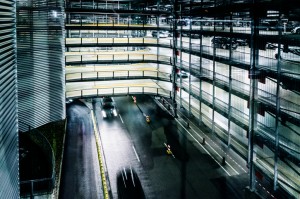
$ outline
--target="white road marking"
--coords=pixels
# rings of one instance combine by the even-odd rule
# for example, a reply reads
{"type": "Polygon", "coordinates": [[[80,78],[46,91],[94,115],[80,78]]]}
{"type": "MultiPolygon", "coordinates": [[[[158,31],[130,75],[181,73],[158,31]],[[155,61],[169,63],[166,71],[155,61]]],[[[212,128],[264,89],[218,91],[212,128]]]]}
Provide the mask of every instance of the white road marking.
{"type": "MultiPolygon", "coordinates": [[[[236,164],[245,172],[247,172],[242,166],[235,161],[229,156],[226,154],[224,150],[222,150],[220,146],[216,144],[213,140],[208,137],[205,137],[212,142],[213,142],[213,144],[223,152],[229,157],[230,157],[231,160],[236,164]]],[[[193,131],[194,131],[195,134],[199,137],[201,138],[199,139],[203,139],[198,132],[197,132],[191,127],[189,128],[193,131]]],[[[228,165],[238,174],[239,174],[229,163],[228,165]]],[[[209,143],[207,143],[207,144],[211,149],[215,151],[212,146],[211,147],[209,143]]],[[[217,152],[215,153],[222,158],[217,152]]],[[[178,120],[177,122],[180,124],[180,123],[178,120]]]]}
{"type": "Polygon", "coordinates": [[[119,115],[119,116],[121,120],[122,123],[124,124],[123,120],[120,114],[119,115]]]}
{"type": "MultiPolygon", "coordinates": [[[[203,146],[203,145],[198,142],[199,141],[195,139],[188,131],[179,121],[178,119],[174,119],[191,135],[191,136],[207,153],[216,161],[229,176],[231,176],[227,171],[227,170],[220,165],[218,161],[215,160],[212,156],[203,146]]],[[[225,153],[215,142],[208,137],[207,138],[209,139],[222,151],[225,153]]],[[[238,174],[240,173],[238,172],[227,162],[227,165],[231,167],[234,171],[235,172],[238,174]]],[[[191,127],[190,127],[196,134],[198,136],[202,139],[204,139],[191,127]]],[[[241,169],[242,167],[242,170],[246,172],[243,168],[243,167],[238,164],[238,163],[234,161],[241,169]]],[[[210,148],[217,153],[218,156],[223,157],[221,156],[207,143],[210,148]]],[[[189,122],[191,121],[187,118],[187,119],[189,122]]],[[[164,108],[167,110],[165,107],[164,108]]],[[[183,116],[185,117],[184,114],[183,116]]]]}
{"type": "Polygon", "coordinates": [[[132,147],[139,162],[140,162],[140,160],[134,146],[132,144],[132,147]]]}
{"type": "Polygon", "coordinates": [[[176,119],[175,119],[187,132],[202,148],[208,155],[210,155],[213,160],[229,175],[227,176],[231,176],[229,172],[214,158],[209,152],[209,151],[206,150],[202,145],[189,131],[176,119]]]}

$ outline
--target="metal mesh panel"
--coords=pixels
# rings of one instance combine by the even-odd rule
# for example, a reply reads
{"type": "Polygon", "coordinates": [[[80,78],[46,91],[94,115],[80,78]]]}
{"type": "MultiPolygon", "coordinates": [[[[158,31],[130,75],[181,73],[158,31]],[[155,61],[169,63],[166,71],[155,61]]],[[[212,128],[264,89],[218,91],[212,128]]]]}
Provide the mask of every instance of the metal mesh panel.
{"type": "Polygon", "coordinates": [[[1,183],[0,194],[0,198],[19,198],[19,188],[18,155],[17,112],[16,74],[15,31],[15,1],[11,0],[4,1],[6,2],[1,1],[0,6],[0,172],[0,177],[1,181],[6,183],[1,183]]]}
{"type": "Polygon", "coordinates": [[[18,86],[19,108],[19,115],[20,121],[24,122],[30,125],[34,128],[53,121],[59,120],[65,117],[64,104],[64,75],[63,48],[63,1],[59,0],[49,0],[51,1],[39,0],[25,1],[19,0],[17,3],[17,43],[18,49],[17,53],[18,59],[18,86]]]}

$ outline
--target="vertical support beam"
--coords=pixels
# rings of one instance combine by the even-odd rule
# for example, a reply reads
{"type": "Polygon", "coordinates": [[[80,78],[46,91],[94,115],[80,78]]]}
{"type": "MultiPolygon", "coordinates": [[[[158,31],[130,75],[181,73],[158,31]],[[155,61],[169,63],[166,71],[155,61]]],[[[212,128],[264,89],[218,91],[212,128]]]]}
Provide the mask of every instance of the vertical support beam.
{"type": "MultiPolygon", "coordinates": [[[[213,85],[212,98],[212,123],[211,127],[213,135],[215,132],[215,88],[216,74],[215,67],[216,63],[215,59],[216,55],[216,47],[214,44],[213,51],[213,61],[212,59],[213,63],[213,83],[212,87],[213,85]]],[[[214,34],[216,31],[216,19],[214,16],[214,34]]],[[[215,34],[213,38],[214,40],[215,38],[215,34]]]]}
{"type": "MultiPolygon", "coordinates": [[[[180,80],[179,78],[180,82],[180,87],[182,88],[182,78],[180,74],[180,73],[182,69],[182,46],[183,48],[182,44],[183,40],[182,42],[182,32],[183,28],[181,24],[180,29],[180,64],[179,68],[180,68],[179,74],[180,76],[179,75],[180,80]]],[[[182,90],[181,88],[180,91],[180,107],[182,107],[182,90]]],[[[180,20],[182,20],[182,19],[181,4],[180,7],[180,20]]]]}
{"type": "Polygon", "coordinates": [[[176,69],[177,57],[176,53],[177,49],[177,36],[176,32],[177,26],[178,12],[177,14],[178,6],[178,0],[174,0],[173,16],[173,50],[172,71],[172,82],[173,86],[172,91],[172,101],[174,117],[177,117],[177,111],[176,94],[177,90],[176,92],[177,87],[176,82],[176,69]]]}
{"type": "MultiPolygon", "coordinates": [[[[160,49],[159,45],[160,37],[159,31],[160,23],[160,15],[157,15],[156,19],[157,25],[157,56],[158,54],[157,59],[157,72],[159,69],[159,62],[158,64],[159,58],[160,49]]],[[[159,12],[159,7],[160,5],[158,0],[157,5],[158,10],[159,12]]]]}
{"type": "MultiPolygon", "coordinates": [[[[281,71],[281,59],[280,61],[281,53],[281,44],[282,30],[283,29],[279,28],[279,35],[278,49],[277,70],[277,76],[276,95],[276,113],[275,132],[275,142],[274,161],[274,183],[273,187],[274,191],[276,191],[278,187],[278,168],[279,142],[279,132],[278,125],[279,127],[280,105],[280,91],[281,71]]],[[[282,21],[280,17],[277,24],[282,24],[282,21]]]]}
{"type": "MultiPolygon", "coordinates": [[[[199,65],[199,71],[200,75],[199,82],[199,117],[198,119],[200,126],[202,122],[202,111],[201,113],[202,107],[202,80],[201,76],[203,76],[202,71],[202,51],[203,37],[202,32],[203,34],[203,23],[202,19],[203,19],[201,16],[200,27],[200,42],[199,49],[200,47],[199,52],[200,52],[199,65]]],[[[203,3],[203,0],[200,2],[203,3]]]]}
{"type": "MultiPolygon", "coordinates": [[[[227,123],[228,129],[228,135],[227,146],[230,147],[231,143],[231,119],[232,109],[231,105],[232,87],[232,67],[230,63],[229,65],[229,83],[228,100],[228,125],[227,123]]],[[[230,16],[230,33],[234,32],[233,31],[233,28],[232,13],[230,16]]],[[[232,56],[232,48],[230,48],[229,55],[229,62],[231,62],[232,56]]],[[[232,44],[232,38],[230,38],[231,46],[232,44]]]]}
{"type": "Polygon", "coordinates": [[[255,76],[256,72],[256,66],[258,63],[259,49],[258,49],[259,21],[259,17],[256,12],[255,13],[252,9],[251,13],[252,17],[251,28],[251,40],[250,65],[250,69],[249,73],[250,81],[250,88],[249,111],[249,122],[248,145],[248,161],[250,180],[250,190],[253,191],[255,190],[255,185],[254,164],[253,160],[254,158],[254,136],[257,126],[257,108],[256,104],[258,95],[258,81],[255,76]]]}
{"type": "MultiPolygon", "coordinates": [[[[191,52],[192,48],[191,39],[191,33],[192,25],[191,16],[189,19],[190,22],[189,27],[189,66],[188,64],[189,69],[188,67],[189,74],[191,74],[191,52]]],[[[189,105],[188,116],[191,117],[191,75],[189,75],[189,105]]]]}

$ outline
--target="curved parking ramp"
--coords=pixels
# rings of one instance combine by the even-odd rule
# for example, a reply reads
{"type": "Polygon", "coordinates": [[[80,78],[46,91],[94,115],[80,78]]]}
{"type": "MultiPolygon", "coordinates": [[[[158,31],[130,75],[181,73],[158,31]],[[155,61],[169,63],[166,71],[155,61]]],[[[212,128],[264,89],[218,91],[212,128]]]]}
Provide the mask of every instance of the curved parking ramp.
{"type": "Polygon", "coordinates": [[[171,56],[160,55],[142,52],[137,53],[137,52],[132,53],[126,52],[119,52],[107,53],[107,52],[104,54],[100,52],[66,52],[65,55],[65,61],[66,65],[86,64],[107,63],[138,63],[142,62],[149,63],[158,63],[171,65],[171,60],[172,62],[171,56]]]}
{"type": "Polygon", "coordinates": [[[173,43],[173,40],[165,38],[161,39],[155,38],[147,38],[143,37],[137,38],[128,38],[130,37],[124,38],[101,38],[95,37],[97,38],[67,38],[65,39],[65,43],[66,47],[78,47],[78,46],[82,47],[86,47],[103,46],[107,46],[108,44],[111,46],[116,46],[139,45],[156,46],[158,45],[163,47],[167,47],[171,48],[173,43]]]}
{"type": "Polygon", "coordinates": [[[144,78],[150,79],[154,79],[167,81],[171,81],[171,73],[167,73],[158,71],[150,70],[115,70],[113,71],[91,71],[83,72],[67,73],[65,78],[67,82],[90,81],[104,80],[127,79],[146,79],[144,78]]]}
{"type": "Polygon", "coordinates": [[[106,81],[102,81],[98,82],[94,81],[88,82],[74,82],[66,84],[66,98],[70,99],[81,98],[99,97],[104,96],[110,95],[117,96],[122,96],[136,94],[146,94],[166,97],[171,99],[172,83],[166,82],[154,81],[150,79],[145,79],[143,80],[128,80],[106,81]]]}

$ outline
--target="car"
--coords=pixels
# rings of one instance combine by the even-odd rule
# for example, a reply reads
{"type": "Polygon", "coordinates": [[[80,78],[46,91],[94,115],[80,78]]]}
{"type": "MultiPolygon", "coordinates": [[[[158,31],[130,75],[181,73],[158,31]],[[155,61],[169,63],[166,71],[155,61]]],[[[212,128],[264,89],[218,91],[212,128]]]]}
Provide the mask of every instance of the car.
{"type": "Polygon", "coordinates": [[[134,37],[145,37],[147,34],[148,33],[144,30],[134,30],[131,32],[131,36],[134,37]]]}
{"type": "Polygon", "coordinates": [[[112,117],[117,116],[117,111],[115,107],[115,104],[112,98],[110,97],[103,97],[101,100],[101,111],[103,118],[112,117]]]}
{"type": "Polygon", "coordinates": [[[66,104],[69,104],[73,102],[73,99],[71,99],[67,98],[66,100],[66,104]]]}
{"type": "Polygon", "coordinates": [[[199,39],[200,38],[200,34],[196,33],[192,33],[191,32],[190,37],[194,39],[199,39]]]}
{"type": "MultiPolygon", "coordinates": [[[[281,49],[280,52],[280,59],[284,61],[289,61],[300,62],[300,47],[288,47],[288,49],[286,50],[281,49]]],[[[278,50],[275,50],[274,56],[277,60],[279,58],[278,54],[278,50]]]]}
{"type": "Polygon", "coordinates": [[[213,47],[225,49],[229,49],[231,45],[231,49],[235,50],[236,48],[237,50],[238,44],[235,40],[236,39],[231,39],[227,37],[216,37],[212,38],[211,42],[213,47]]]}
{"type": "Polygon", "coordinates": [[[234,42],[238,44],[238,46],[247,46],[248,44],[248,40],[246,39],[242,39],[236,38],[238,39],[234,39],[234,42]]]}
{"type": "Polygon", "coordinates": [[[152,31],[152,37],[154,37],[159,38],[157,37],[162,38],[167,38],[169,36],[169,32],[167,31],[152,31]]]}
{"type": "Polygon", "coordinates": [[[165,31],[168,35],[168,37],[172,37],[173,35],[173,33],[169,31],[165,31]]]}
{"type": "Polygon", "coordinates": [[[294,28],[291,30],[292,35],[293,34],[300,34],[300,26],[298,26],[294,28]]]}
{"type": "Polygon", "coordinates": [[[278,23],[270,26],[270,30],[277,31],[281,30],[281,31],[285,32],[289,32],[293,30],[295,26],[294,27],[293,23],[289,22],[287,23],[282,23],[280,24],[278,23]]]}
{"type": "Polygon", "coordinates": [[[127,167],[120,170],[117,174],[117,186],[118,198],[121,199],[145,199],[145,196],[141,183],[137,174],[131,167],[127,167]]]}
{"type": "Polygon", "coordinates": [[[186,21],[178,21],[177,26],[187,26],[188,24],[188,22],[186,21]]]}
{"type": "Polygon", "coordinates": [[[181,78],[179,77],[184,78],[188,78],[188,74],[184,71],[179,71],[181,72],[177,73],[177,77],[178,77],[181,78]]]}
{"type": "Polygon", "coordinates": [[[204,22],[198,21],[192,21],[192,25],[195,26],[199,26],[204,25],[204,22]]]}
{"type": "Polygon", "coordinates": [[[266,31],[270,30],[271,25],[270,24],[269,22],[260,22],[258,28],[260,30],[266,30],[266,31]]]}
{"type": "Polygon", "coordinates": [[[267,42],[266,45],[266,49],[270,49],[274,50],[274,49],[278,48],[278,45],[273,43],[267,42]]]}
{"type": "Polygon", "coordinates": [[[163,32],[163,33],[168,35],[168,37],[172,37],[173,35],[173,33],[169,31],[165,30],[166,31],[160,31],[163,32]]]}

